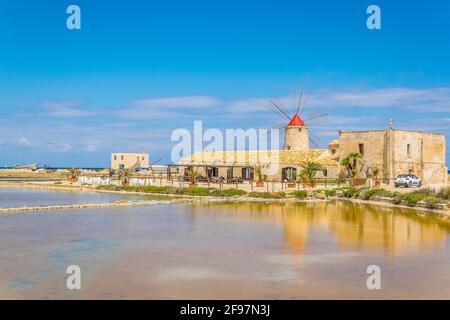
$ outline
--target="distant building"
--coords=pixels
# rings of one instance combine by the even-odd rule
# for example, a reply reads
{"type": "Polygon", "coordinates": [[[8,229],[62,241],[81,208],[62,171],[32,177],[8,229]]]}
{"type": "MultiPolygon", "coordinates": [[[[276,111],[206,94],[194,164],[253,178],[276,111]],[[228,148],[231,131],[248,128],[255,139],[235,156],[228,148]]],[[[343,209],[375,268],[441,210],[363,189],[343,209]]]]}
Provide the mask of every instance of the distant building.
{"type": "Polygon", "coordinates": [[[117,170],[128,169],[133,169],[141,167],[142,168],[149,168],[149,154],[143,153],[111,153],[111,169],[117,170]]]}

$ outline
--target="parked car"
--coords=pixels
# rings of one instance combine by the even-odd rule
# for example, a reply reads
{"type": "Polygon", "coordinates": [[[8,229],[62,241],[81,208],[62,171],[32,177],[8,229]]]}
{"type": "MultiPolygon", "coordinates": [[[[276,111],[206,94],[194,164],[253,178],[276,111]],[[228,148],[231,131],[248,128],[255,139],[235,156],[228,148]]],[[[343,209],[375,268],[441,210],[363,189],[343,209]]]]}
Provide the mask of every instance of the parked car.
{"type": "Polygon", "coordinates": [[[417,175],[411,174],[401,174],[397,176],[395,182],[395,187],[403,186],[406,187],[411,187],[415,186],[417,187],[421,187],[422,183],[421,184],[421,179],[416,176],[417,175]]]}

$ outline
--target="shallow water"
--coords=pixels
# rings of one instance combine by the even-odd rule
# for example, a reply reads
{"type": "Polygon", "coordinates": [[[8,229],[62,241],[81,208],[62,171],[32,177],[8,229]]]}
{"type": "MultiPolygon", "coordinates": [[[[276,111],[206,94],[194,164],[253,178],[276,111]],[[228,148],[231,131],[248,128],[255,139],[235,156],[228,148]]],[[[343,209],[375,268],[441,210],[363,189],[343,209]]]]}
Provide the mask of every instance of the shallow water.
{"type": "Polygon", "coordinates": [[[140,196],[108,193],[82,193],[74,191],[75,192],[50,191],[35,189],[19,189],[0,187],[0,208],[30,206],[62,205],[66,205],[88,203],[95,203],[112,202],[125,199],[130,200],[135,200],[144,199],[140,196]]]}
{"type": "MultiPolygon", "coordinates": [[[[366,299],[450,298],[450,227],[436,219],[418,216],[414,211],[337,202],[324,203],[278,204],[211,204],[207,205],[173,204],[143,207],[112,208],[0,215],[0,298],[77,299],[81,298],[220,299],[255,299],[362,298],[366,299]],[[82,274],[82,290],[66,290],[66,267],[75,264],[81,267],[82,274]],[[366,285],[368,265],[378,265],[381,269],[381,290],[368,290],[366,285]]],[[[29,201],[29,192],[16,191],[29,201]]],[[[44,200],[48,192],[41,192],[44,200]]]]}

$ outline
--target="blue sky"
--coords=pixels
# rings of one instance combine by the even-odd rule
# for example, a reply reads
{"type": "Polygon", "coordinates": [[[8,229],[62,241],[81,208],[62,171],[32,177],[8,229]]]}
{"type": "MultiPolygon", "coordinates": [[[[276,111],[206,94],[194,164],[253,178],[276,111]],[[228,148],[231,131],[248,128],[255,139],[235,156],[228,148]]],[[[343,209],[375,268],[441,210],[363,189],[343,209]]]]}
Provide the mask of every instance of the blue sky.
{"type": "Polygon", "coordinates": [[[222,1],[100,1],[0,0],[0,166],[21,163],[37,162],[53,166],[108,166],[111,151],[149,151],[152,160],[170,161],[171,131],[179,127],[192,128],[194,120],[202,120],[205,128],[257,128],[277,125],[281,121],[263,107],[272,96],[279,96],[288,101],[296,89],[303,89],[311,95],[305,112],[327,112],[329,121],[313,129],[324,145],[337,136],[337,130],[377,129],[386,127],[389,117],[394,117],[394,128],[429,131],[450,134],[450,4],[448,0],[424,2],[410,1],[222,1]],[[66,28],[66,9],[72,3],[81,7],[82,30],[70,31],[66,28]],[[375,31],[366,28],[366,8],[371,4],[380,5],[383,29],[375,31]]]}

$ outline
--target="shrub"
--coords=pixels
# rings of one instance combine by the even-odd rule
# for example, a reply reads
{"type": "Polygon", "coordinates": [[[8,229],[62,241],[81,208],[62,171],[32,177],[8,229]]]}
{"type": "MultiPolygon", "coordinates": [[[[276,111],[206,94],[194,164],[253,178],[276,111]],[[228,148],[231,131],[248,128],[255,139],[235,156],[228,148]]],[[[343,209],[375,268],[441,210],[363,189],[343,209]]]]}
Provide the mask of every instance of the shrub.
{"type": "Polygon", "coordinates": [[[435,197],[431,196],[424,199],[422,200],[426,203],[426,207],[432,209],[438,208],[439,206],[437,205],[443,203],[442,199],[435,197]]]}
{"type": "Polygon", "coordinates": [[[201,196],[210,196],[211,194],[211,189],[207,188],[203,188],[199,187],[200,188],[180,188],[176,189],[176,194],[182,195],[201,196]]]}
{"type": "Polygon", "coordinates": [[[382,193],[383,189],[367,189],[369,190],[365,190],[360,193],[359,198],[366,200],[368,200],[372,197],[376,195],[378,195],[382,193]]]}
{"type": "Polygon", "coordinates": [[[54,182],[54,185],[60,185],[63,183],[60,181],[56,182],[54,182]]]}
{"type": "Polygon", "coordinates": [[[272,198],[273,199],[279,199],[287,197],[285,196],[287,195],[283,192],[259,192],[253,191],[253,192],[248,193],[249,197],[263,198],[268,199],[272,198]]]}
{"type": "Polygon", "coordinates": [[[438,198],[447,199],[445,200],[450,200],[450,187],[446,188],[445,188],[438,192],[438,194],[436,195],[438,198]]]}
{"type": "Polygon", "coordinates": [[[358,196],[360,191],[358,189],[351,187],[346,187],[348,188],[344,188],[340,191],[342,191],[342,196],[346,198],[354,198],[358,196]]]}
{"type": "Polygon", "coordinates": [[[243,190],[235,189],[229,188],[231,189],[224,189],[220,190],[216,189],[211,192],[211,195],[215,196],[224,197],[238,196],[242,196],[247,194],[247,192],[243,190]]]}
{"type": "Polygon", "coordinates": [[[327,197],[336,196],[336,190],[334,189],[326,189],[325,192],[325,194],[327,197]]]}
{"type": "Polygon", "coordinates": [[[417,203],[418,202],[426,198],[428,196],[425,194],[423,194],[419,192],[413,192],[405,194],[404,193],[401,197],[401,200],[405,201],[408,206],[414,207],[417,203]]]}
{"type": "Polygon", "coordinates": [[[308,195],[307,191],[303,190],[298,190],[291,192],[291,196],[292,194],[295,198],[300,199],[305,199],[308,195]]]}

